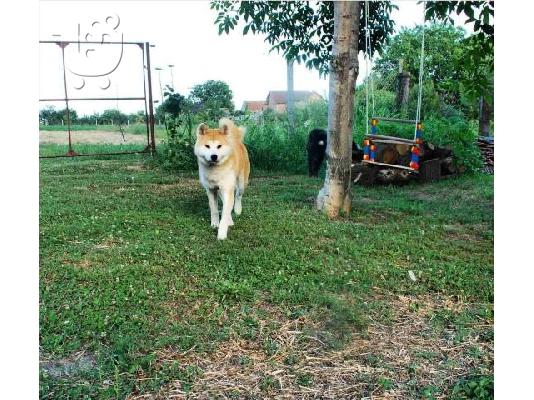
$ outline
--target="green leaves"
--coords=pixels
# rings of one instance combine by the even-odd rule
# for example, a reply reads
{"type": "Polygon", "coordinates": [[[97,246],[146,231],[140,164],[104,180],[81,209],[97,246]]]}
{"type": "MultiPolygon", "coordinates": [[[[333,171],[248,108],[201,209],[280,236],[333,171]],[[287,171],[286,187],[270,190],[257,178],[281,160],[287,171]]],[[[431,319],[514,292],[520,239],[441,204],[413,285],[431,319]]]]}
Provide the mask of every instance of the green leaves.
{"type": "Polygon", "coordinates": [[[426,18],[430,20],[447,22],[453,24],[454,21],[451,17],[452,12],[458,15],[465,14],[468,18],[465,23],[474,23],[474,34],[481,33],[486,36],[493,42],[493,37],[494,33],[492,17],[494,16],[494,1],[430,1],[425,3],[426,11],[426,18]],[[478,10],[478,17],[474,16],[478,10]]]}
{"type": "MultiPolygon", "coordinates": [[[[445,24],[433,24],[425,28],[425,44],[424,79],[432,81],[436,90],[444,102],[449,105],[460,106],[464,96],[470,103],[477,102],[480,96],[491,96],[493,88],[493,46],[492,41],[481,33],[476,35],[465,37],[465,30],[445,24]]],[[[379,86],[392,90],[396,89],[399,60],[403,59],[403,69],[416,78],[419,74],[419,61],[422,36],[422,27],[417,27],[412,29],[402,29],[389,43],[383,50],[381,56],[376,62],[375,70],[379,78],[379,86]]]]}
{"type": "MultiPolygon", "coordinates": [[[[424,78],[433,80],[439,92],[443,91],[452,84],[457,83],[457,73],[462,58],[461,45],[465,32],[461,29],[439,24],[435,24],[425,29],[425,55],[424,78]]],[[[403,61],[403,69],[415,77],[419,76],[420,57],[422,37],[422,26],[411,29],[403,29],[395,36],[383,50],[381,56],[376,62],[376,72],[390,82],[389,90],[395,90],[396,76],[398,72],[399,59],[403,61]]]]}
{"type": "MultiPolygon", "coordinates": [[[[306,1],[294,2],[279,2],[275,1],[263,2],[245,1],[241,2],[219,1],[212,1],[210,7],[218,11],[218,15],[214,23],[218,26],[219,34],[228,33],[237,26],[239,16],[243,16],[245,23],[243,30],[243,35],[261,33],[266,35],[266,40],[271,46],[271,51],[281,52],[287,59],[293,59],[299,63],[303,62],[309,69],[316,69],[322,74],[328,73],[332,45],[334,25],[333,20],[333,3],[329,1],[311,2],[306,1]]],[[[389,17],[391,10],[398,8],[387,1],[370,2],[370,16],[371,38],[373,51],[379,51],[388,36],[393,33],[394,23],[389,17]]],[[[359,47],[363,52],[365,40],[364,29],[363,6],[361,10],[359,47]]]]}
{"type": "Polygon", "coordinates": [[[222,81],[209,80],[201,84],[195,85],[192,89],[188,98],[183,100],[188,112],[195,114],[197,118],[205,122],[214,122],[219,120],[226,112],[224,109],[231,113],[234,111],[233,94],[228,85],[222,81]]]}
{"type": "Polygon", "coordinates": [[[492,400],[494,397],[494,378],[490,376],[481,375],[483,376],[473,376],[462,379],[454,386],[450,397],[454,400],[466,399],[485,400],[492,400]]]}

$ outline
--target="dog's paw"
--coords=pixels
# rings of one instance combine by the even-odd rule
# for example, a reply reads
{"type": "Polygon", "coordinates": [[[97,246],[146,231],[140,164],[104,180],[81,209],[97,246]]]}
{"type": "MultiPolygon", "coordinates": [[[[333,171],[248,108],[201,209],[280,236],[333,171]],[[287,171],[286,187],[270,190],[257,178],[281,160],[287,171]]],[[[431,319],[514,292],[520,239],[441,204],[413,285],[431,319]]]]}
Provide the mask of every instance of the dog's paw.
{"type": "Polygon", "coordinates": [[[223,224],[219,227],[218,232],[217,239],[220,240],[224,240],[227,238],[228,226],[223,224]]]}
{"type": "Polygon", "coordinates": [[[240,215],[242,211],[242,207],[241,196],[236,196],[233,209],[236,215],[240,215]]]}
{"type": "Polygon", "coordinates": [[[219,227],[219,221],[212,221],[211,223],[211,227],[215,229],[219,227]]]}

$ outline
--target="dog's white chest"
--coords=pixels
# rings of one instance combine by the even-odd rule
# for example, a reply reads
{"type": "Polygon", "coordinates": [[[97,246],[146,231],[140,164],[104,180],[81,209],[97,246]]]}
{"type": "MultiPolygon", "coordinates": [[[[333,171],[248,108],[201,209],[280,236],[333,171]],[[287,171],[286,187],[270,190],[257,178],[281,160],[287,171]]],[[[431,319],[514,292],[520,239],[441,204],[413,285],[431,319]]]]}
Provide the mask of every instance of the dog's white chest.
{"type": "Polygon", "coordinates": [[[213,177],[208,177],[207,179],[208,187],[211,189],[218,189],[219,185],[219,180],[213,177]]]}
{"type": "Polygon", "coordinates": [[[220,189],[224,187],[228,187],[233,183],[235,183],[235,176],[229,171],[224,170],[216,168],[200,168],[199,175],[201,184],[207,189],[220,189]]]}

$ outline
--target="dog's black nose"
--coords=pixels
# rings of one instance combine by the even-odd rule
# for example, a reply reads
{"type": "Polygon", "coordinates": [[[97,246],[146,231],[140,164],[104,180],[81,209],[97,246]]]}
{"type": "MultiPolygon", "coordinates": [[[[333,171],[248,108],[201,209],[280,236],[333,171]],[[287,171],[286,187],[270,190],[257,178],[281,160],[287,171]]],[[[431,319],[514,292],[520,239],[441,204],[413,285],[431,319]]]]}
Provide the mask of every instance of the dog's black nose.
{"type": "Polygon", "coordinates": [[[212,154],[211,156],[211,160],[213,161],[217,161],[218,156],[216,154],[212,154]]]}

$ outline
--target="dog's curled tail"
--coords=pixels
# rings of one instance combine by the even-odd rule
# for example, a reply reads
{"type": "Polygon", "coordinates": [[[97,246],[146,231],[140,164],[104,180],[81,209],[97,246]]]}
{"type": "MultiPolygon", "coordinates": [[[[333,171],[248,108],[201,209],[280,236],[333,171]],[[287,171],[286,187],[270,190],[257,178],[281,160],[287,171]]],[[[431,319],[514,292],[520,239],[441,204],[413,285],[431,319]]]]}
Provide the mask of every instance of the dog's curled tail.
{"type": "Polygon", "coordinates": [[[234,138],[242,142],[243,142],[246,131],[245,127],[240,127],[236,126],[234,122],[230,119],[228,118],[222,118],[219,122],[219,128],[222,129],[227,128],[234,138]]]}

